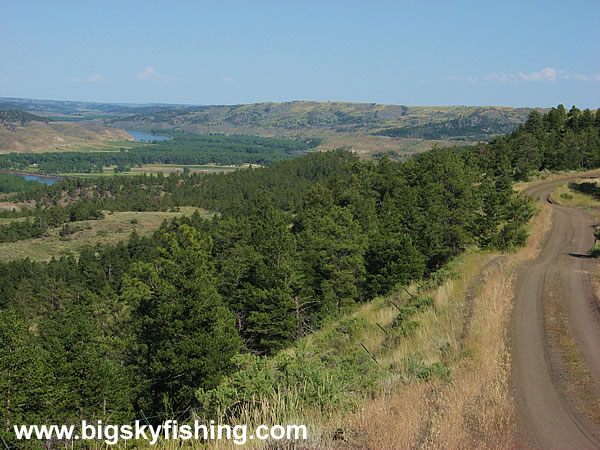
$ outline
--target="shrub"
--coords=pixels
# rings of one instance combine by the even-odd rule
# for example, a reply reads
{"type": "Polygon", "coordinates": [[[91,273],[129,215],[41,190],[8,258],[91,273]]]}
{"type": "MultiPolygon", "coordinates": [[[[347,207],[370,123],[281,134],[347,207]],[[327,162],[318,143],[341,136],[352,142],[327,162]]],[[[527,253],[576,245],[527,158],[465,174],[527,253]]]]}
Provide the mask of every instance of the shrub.
{"type": "Polygon", "coordinates": [[[421,380],[426,381],[436,377],[443,381],[448,381],[451,376],[451,370],[442,362],[436,362],[429,364],[417,359],[411,358],[406,359],[407,370],[410,377],[421,380]]]}
{"type": "Polygon", "coordinates": [[[299,406],[305,406],[322,410],[327,410],[333,407],[347,409],[355,405],[359,396],[374,389],[377,366],[364,352],[354,351],[344,355],[339,352],[322,353],[312,344],[301,342],[290,351],[282,351],[274,357],[269,358],[248,354],[238,355],[231,359],[237,369],[234,373],[224,378],[217,388],[209,390],[199,389],[196,393],[196,397],[204,414],[208,417],[237,415],[242,411],[281,401],[292,411],[299,406]],[[351,393],[357,393],[356,398],[351,393]]]}

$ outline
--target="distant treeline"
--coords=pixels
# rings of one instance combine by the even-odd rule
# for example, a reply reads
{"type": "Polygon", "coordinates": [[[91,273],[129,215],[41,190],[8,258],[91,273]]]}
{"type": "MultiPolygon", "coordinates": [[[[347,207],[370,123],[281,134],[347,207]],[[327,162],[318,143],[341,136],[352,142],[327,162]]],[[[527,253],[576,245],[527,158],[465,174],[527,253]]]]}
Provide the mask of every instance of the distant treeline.
{"type": "Polygon", "coordinates": [[[285,159],[291,159],[315,147],[320,142],[315,139],[304,141],[241,135],[204,134],[200,135],[177,133],[173,133],[170,140],[143,145],[139,144],[128,150],[123,148],[120,152],[59,152],[36,154],[13,153],[0,156],[0,169],[21,170],[35,163],[40,173],[87,173],[102,172],[102,167],[114,165],[123,168],[145,164],[176,164],[187,165],[216,163],[214,164],[235,165],[248,163],[266,165],[285,159]]]}
{"type": "MultiPolygon", "coordinates": [[[[5,423],[80,423],[82,419],[123,424],[143,416],[156,423],[166,416],[184,420],[190,409],[203,418],[214,418],[217,405],[226,417],[243,407],[255,407],[259,392],[273,388],[274,377],[297,395],[298,408],[327,407],[348,392],[359,391],[367,395],[375,388],[368,373],[374,368],[363,351],[340,359],[334,354],[320,358],[310,354],[309,343],[304,351],[280,353],[273,366],[256,355],[274,355],[314,329],[378,295],[385,295],[415,280],[424,282],[443,273],[445,265],[468,246],[505,249],[524,244],[527,237],[525,226],[534,211],[527,199],[515,196],[511,183],[540,169],[600,166],[599,115],[558,107],[545,116],[533,113],[528,122],[509,136],[476,147],[435,149],[399,163],[384,157],[377,163],[361,161],[348,152],[315,153],[260,169],[248,169],[225,174],[118,177],[89,180],[66,180],[42,189],[12,196],[35,201],[41,211],[81,204],[104,209],[159,209],[182,205],[201,206],[222,213],[207,221],[198,214],[165,222],[153,236],[144,239],[133,233],[127,243],[83,249],[78,260],[69,256],[42,264],[26,260],[0,264],[0,414],[5,423]],[[329,396],[324,371],[334,378],[341,395],[329,396]]],[[[16,444],[12,433],[2,427],[0,434],[9,445],[16,444]]],[[[44,213],[13,212],[13,216],[44,213]]],[[[276,392],[285,402],[286,390],[276,392]]]]}
{"type": "Polygon", "coordinates": [[[494,136],[512,131],[519,126],[517,123],[512,123],[488,118],[484,116],[470,116],[472,117],[454,119],[438,123],[431,123],[415,126],[387,128],[373,134],[401,138],[433,139],[431,140],[454,138],[467,138],[470,140],[478,140],[487,141],[492,140],[494,136]]]}

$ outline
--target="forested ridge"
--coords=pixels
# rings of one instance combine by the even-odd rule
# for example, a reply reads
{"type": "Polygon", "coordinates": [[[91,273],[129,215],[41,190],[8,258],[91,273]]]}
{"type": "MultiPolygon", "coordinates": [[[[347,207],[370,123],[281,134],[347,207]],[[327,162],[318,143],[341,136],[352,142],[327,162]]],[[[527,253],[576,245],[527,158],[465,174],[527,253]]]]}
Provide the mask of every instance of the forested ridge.
{"type": "MultiPolygon", "coordinates": [[[[154,417],[192,409],[202,417],[211,417],[217,407],[231,414],[242,403],[250,404],[255,393],[276,382],[300,393],[308,404],[341,401],[344,393],[376,390],[371,372],[378,370],[361,351],[343,358],[330,354],[322,358],[300,342],[303,336],[376,296],[385,295],[414,280],[425,282],[441,274],[446,264],[468,247],[510,249],[527,241],[525,225],[535,211],[527,199],[513,195],[512,181],[525,179],[537,171],[588,168],[600,166],[600,113],[559,107],[542,116],[534,111],[527,122],[511,134],[474,147],[437,149],[398,163],[383,157],[378,163],[360,161],[348,152],[315,153],[258,169],[246,169],[226,174],[119,177],[90,180],[66,180],[38,190],[13,195],[13,200],[35,202],[36,209],[3,213],[5,217],[32,216],[29,223],[61,224],[78,217],[107,210],[153,210],[191,205],[221,213],[210,220],[196,215],[165,222],[155,234],[144,239],[134,233],[125,244],[83,249],[78,260],[70,256],[40,264],[25,260],[0,264],[0,415],[3,419],[1,436],[11,443],[13,423],[78,423],[82,418],[123,424],[141,416],[154,417]],[[327,376],[335,380],[339,392],[317,392],[327,376]],[[280,351],[297,342],[299,346],[292,354],[280,351]]],[[[404,312],[428,306],[426,301],[415,301],[404,312]]],[[[15,230],[12,239],[31,237],[15,230]]],[[[0,226],[0,236],[6,235],[9,225],[0,226]]]]}
{"type": "Polygon", "coordinates": [[[438,123],[433,123],[414,126],[385,128],[373,134],[384,136],[427,139],[442,139],[446,138],[463,139],[468,138],[472,140],[478,139],[484,141],[489,141],[496,135],[503,134],[513,130],[520,126],[518,122],[509,122],[496,119],[491,119],[485,116],[474,116],[453,119],[438,123]]]}

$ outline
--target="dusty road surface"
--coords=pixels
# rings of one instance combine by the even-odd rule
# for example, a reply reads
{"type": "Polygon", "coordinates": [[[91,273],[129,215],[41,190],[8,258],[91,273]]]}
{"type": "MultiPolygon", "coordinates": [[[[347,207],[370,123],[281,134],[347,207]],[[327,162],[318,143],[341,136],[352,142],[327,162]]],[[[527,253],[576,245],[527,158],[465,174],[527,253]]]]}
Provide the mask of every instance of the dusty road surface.
{"type": "MultiPolygon", "coordinates": [[[[545,324],[544,315],[549,298],[559,299],[568,317],[569,329],[583,355],[597,394],[600,386],[600,314],[594,297],[590,278],[596,266],[595,261],[586,256],[594,243],[593,228],[594,220],[585,210],[552,204],[553,220],[552,229],[537,258],[520,267],[516,285],[511,334],[512,347],[513,383],[521,432],[521,445],[545,448],[600,448],[600,424],[592,422],[575,402],[565,385],[564,378],[555,364],[557,348],[552,345],[545,324]]],[[[548,196],[558,184],[565,184],[566,180],[545,183],[528,188],[525,193],[542,202],[548,202],[548,196]]]]}

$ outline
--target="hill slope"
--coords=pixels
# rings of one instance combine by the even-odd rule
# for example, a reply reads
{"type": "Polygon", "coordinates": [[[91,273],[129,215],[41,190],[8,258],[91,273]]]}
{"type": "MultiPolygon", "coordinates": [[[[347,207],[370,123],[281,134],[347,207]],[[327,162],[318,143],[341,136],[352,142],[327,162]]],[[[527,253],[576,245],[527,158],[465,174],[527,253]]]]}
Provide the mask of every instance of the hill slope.
{"type": "Polygon", "coordinates": [[[485,107],[467,107],[463,106],[443,107],[422,107],[398,105],[382,105],[371,103],[317,102],[298,101],[281,103],[261,103],[245,105],[221,106],[182,107],[125,116],[106,121],[117,126],[148,126],[183,129],[187,128],[204,132],[242,130],[246,132],[258,128],[275,133],[303,132],[324,129],[340,133],[377,130],[382,128],[416,126],[428,123],[439,123],[455,119],[475,116],[482,117],[502,123],[519,124],[527,118],[531,108],[485,107]]]}
{"type": "Polygon", "coordinates": [[[38,152],[73,150],[83,150],[90,149],[100,143],[110,141],[133,140],[125,131],[98,125],[91,125],[83,126],[78,124],[58,122],[51,122],[44,118],[18,110],[10,110],[8,111],[0,111],[0,153],[21,152],[31,153],[38,152]]]}
{"type": "Polygon", "coordinates": [[[286,137],[297,136],[322,138],[321,151],[342,147],[350,148],[360,154],[367,155],[382,153],[401,155],[406,152],[412,153],[430,149],[435,144],[443,146],[458,143],[469,143],[489,140],[498,135],[515,129],[526,120],[533,108],[485,107],[426,107],[334,102],[285,102],[227,106],[178,107],[122,116],[105,120],[106,124],[120,128],[145,130],[160,129],[173,129],[196,133],[212,132],[225,133],[239,133],[286,137]]]}

